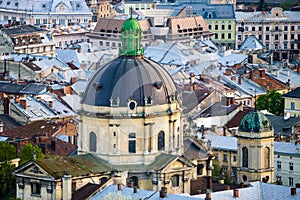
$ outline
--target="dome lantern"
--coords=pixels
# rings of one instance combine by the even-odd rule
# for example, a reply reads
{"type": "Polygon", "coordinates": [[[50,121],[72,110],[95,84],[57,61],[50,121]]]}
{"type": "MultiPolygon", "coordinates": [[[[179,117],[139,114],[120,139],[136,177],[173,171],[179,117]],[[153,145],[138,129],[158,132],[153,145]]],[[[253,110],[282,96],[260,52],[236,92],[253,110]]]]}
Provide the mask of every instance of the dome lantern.
{"type": "Polygon", "coordinates": [[[139,22],[132,17],[132,13],[130,17],[130,18],[126,20],[125,21],[123,24],[121,31],[120,30],[121,35],[120,37],[122,42],[122,46],[119,52],[120,55],[127,56],[139,56],[144,54],[144,49],[140,47],[142,31],[140,27],[140,26],[139,22]]]}

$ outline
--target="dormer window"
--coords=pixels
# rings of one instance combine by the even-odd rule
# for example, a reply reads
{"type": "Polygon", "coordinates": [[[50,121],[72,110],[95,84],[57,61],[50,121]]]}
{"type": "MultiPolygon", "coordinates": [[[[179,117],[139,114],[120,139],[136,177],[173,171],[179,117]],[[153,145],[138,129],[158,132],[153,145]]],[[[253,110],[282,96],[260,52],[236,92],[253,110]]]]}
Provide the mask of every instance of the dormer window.
{"type": "Polygon", "coordinates": [[[76,6],[78,10],[80,8],[80,4],[78,4],[76,6]]]}
{"type": "Polygon", "coordinates": [[[7,5],[10,5],[10,2],[8,0],[7,5]]]}
{"type": "Polygon", "coordinates": [[[15,6],[18,6],[18,2],[17,3],[16,1],[15,6]]]}
{"type": "Polygon", "coordinates": [[[43,3],[42,8],[46,8],[46,4],[44,4],[43,3]]]}

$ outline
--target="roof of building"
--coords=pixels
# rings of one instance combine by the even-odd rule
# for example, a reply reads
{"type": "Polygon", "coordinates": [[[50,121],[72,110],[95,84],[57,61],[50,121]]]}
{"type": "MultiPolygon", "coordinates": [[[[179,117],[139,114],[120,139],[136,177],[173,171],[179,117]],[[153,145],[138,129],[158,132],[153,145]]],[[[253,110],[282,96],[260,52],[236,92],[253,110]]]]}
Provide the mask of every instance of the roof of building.
{"type": "MultiPolygon", "coordinates": [[[[97,33],[104,32],[116,33],[120,33],[121,30],[125,19],[115,19],[103,18],[99,18],[96,26],[93,32],[97,33]]],[[[138,20],[138,22],[140,25],[141,30],[144,32],[146,31],[147,32],[151,26],[151,23],[149,19],[144,19],[142,20],[138,20]]]]}
{"type": "Polygon", "coordinates": [[[285,84],[289,82],[291,90],[292,89],[296,89],[294,88],[300,87],[300,80],[299,82],[300,77],[300,73],[298,73],[294,71],[287,68],[280,68],[276,70],[272,70],[271,72],[266,72],[269,76],[276,80],[280,81],[280,82],[285,84]]]}
{"type": "MultiPolygon", "coordinates": [[[[291,195],[291,188],[292,187],[273,184],[269,184],[257,181],[255,182],[251,182],[249,187],[238,189],[239,196],[238,199],[245,200],[254,200],[252,199],[261,200],[282,199],[288,200],[292,200],[299,199],[300,194],[300,190],[298,187],[296,190],[297,195],[291,195]]],[[[233,190],[224,190],[226,191],[214,192],[211,195],[211,199],[234,200],[236,200],[237,198],[233,196],[233,190]]],[[[205,198],[205,194],[200,194],[202,195],[196,195],[192,196],[197,198],[204,199],[205,198]]]]}
{"type": "MultiPolygon", "coordinates": [[[[226,136],[222,136],[210,134],[205,135],[205,137],[207,140],[211,140],[211,145],[212,149],[221,150],[237,151],[237,139],[236,137],[226,136]]],[[[198,137],[201,138],[200,134],[198,137]]]]}
{"type": "Polygon", "coordinates": [[[166,26],[170,28],[170,30],[174,33],[178,33],[178,30],[182,30],[187,29],[185,30],[192,29],[196,29],[200,30],[205,33],[210,33],[210,32],[205,21],[202,16],[193,16],[191,17],[176,17],[172,18],[172,17],[167,20],[167,24],[166,26]]]}
{"type": "Polygon", "coordinates": [[[299,98],[300,98],[300,87],[297,88],[283,95],[283,97],[299,98]]]}
{"type": "Polygon", "coordinates": [[[186,138],[184,141],[184,152],[183,156],[188,160],[192,160],[196,159],[197,160],[202,159],[206,159],[207,157],[207,147],[203,143],[198,140],[193,139],[189,138],[186,138]]]}
{"type": "Polygon", "coordinates": [[[61,177],[65,174],[71,175],[74,177],[86,176],[90,176],[91,172],[93,174],[99,174],[103,173],[110,172],[111,168],[108,166],[104,164],[103,160],[98,157],[91,154],[85,154],[83,155],[65,157],[53,158],[48,159],[36,160],[35,162],[45,170],[53,177],[56,179],[63,178],[61,177]]]}
{"type": "Polygon", "coordinates": [[[52,13],[56,13],[57,12],[57,8],[62,5],[66,7],[66,8],[63,13],[74,14],[86,14],[90,16],[91,16],[91,13],[85,2],[86,1],[74,0],[46,0],[34,1],[20,0],[12,2],[9,0],[3,0],[1,4],[0,3],[0,8],[7,10],[19,10],[27,12],[29,11],[34,14],[37,13],[46,13],[44,14],[52,13]]]}
{"type": "MultiPolygon", "coordinates": [[[[191,7],[191,11],[193,14],[197,14],[203,16],[203,18],[207,20],[224,19],[235,19],[235,14],[234,5],[232,4],[213,4],[207,5],[207,2],[203,3],[196,3],[192,2],[194,3],[186,3],[182,4],[185,6],[189,6],[191,7]]],[[[189,9],[187,9],[187,14],[189,11],[189,9]]]]}
{"type": "Polygon", "coordinates": [[[289,156],[295,156],[300,157],[300,144],[296,144],[292,142],[293,143],[287,142],[274,142],[274,153],[282,155],[283,154],[289,156]]]}
{"type": "MultiPolygon", "coordinates": [[[[267,90],[259,86],[246,78],[242,77],[236,77],[235,80],[232,80],[231,76],[222,76],[222,82],[223,80],[226,84],[228,86],[232,88],[252,96],[265,94],[267,93],[267,90]],[[241,78],[240,81],[239,83],[239,78],[241,78]]],[[[234,74],[233,76],[235,76],[234,74]]]]}
{"type": "Polygon", "coordinates": [[[239,127],[240,123],[244,116],[253,110],[252,108],[248,108],[244,107],[244,109],[239,111],[239,112],[226,123],[227,128],[235,128],[239,127]]]}
{"type": "Polygon", "coordinates": [[[231,54],[224,56],[218,59],[218,63],[219,63],[224,66],[234,66],[236,64],[241,64],[247,61],[248,55],[240,54],[231,54]]]}
{"type": "MultiPolygon", "coordinates": [[[[201,102],[207,97],[209,96],[210,92],[207,88],[202,88],[200,89],[191,91],[187,90],[182,90],[182,98],[183,112],[184,114],[188,113],[192,110],[201,102]]],[[[191,84],[189,87],[193,87],[191,84]]]]}
{"type": "MultiPolygon", "coordinates": [[[[118,199],[124,197],[124,198],[133,199],[140,199],[157,200],[161,199],[159,195],[160,195],[159,192],[146,190],[137,189],[137,193],[134,193],[134,192],[133,188],[122,186],[120,191],[118,191],[118,186],[116,185],[109,185],[104,189],[91,198],[91,200],[105,199],[107,198],[114,199],[118,199]]],[[[193,200],[197,198],[185,195],[173,194],[167,194],[165,198],[163,198],[163,199],[180,200],[193,200]]]]}
{"type": "Polygon", "coordinates": [[[101,185],[99,184],[87,183],[87,184],[80,188],[74,192],[72,194],[72,200],[83,200],[87,199],[99,189],[100,189],[101,185]]]}
{"type": "Polygon", "coordinates": [[[266,23],[274,21],[293,22],[299,22],[300,20],[300,12],[294,11],[282,11],[283,15],[284,16],[273,16],[272,12],[279,9],[283,10],[282,9],[277,7],[278,8],[273,8],[270,12],[266,11],[246,12],[242,12],[238,11],[235,13],[237,22],[241,23],[243,19],[246,22],[262,22],[266,23]]]}
{"type": "Polygon", "coordinates": [[[241,45],[239,49],[241,51],[254,51],[261,50],[265,49],[265,48],[264,44],[253,35],[251,35],[246,38],[246,39],[241,45]]]}
{"type": "Polygon", "coordinates": [[[168,73],[160,66],[154,62],[145,58],[129,57],[124,56],[116,59],[101,68],[97,71],[89,82],[86,89],[81,103],[96,106],[108,106],[117,104],[122,107],[127,107],[129,99],[135,100],[137,104],[136,106],[145,106],[145,99],[152,101],[152,105],[159,105],[169,103],[169,97],[173,95],[175,96],[177,90],[174,82],[168,73]],[[113,104],[111,101],[112,98],[113,104]]]}
{"type": "Polygon", "coordinates": [[[1,29],[1,31],[5,33],[6,34],[11,37],[11,36],[22,35],[32,34],[39,33],[44,33],[48,32],[48,30],[40,28],[36,26],[32,25],[18,25],[20,26],[15,26],[1,29]]]}
{"type": "Polygon", "coordinates": [[[8,82],[4,81],[0,81],[0,92],[3,92],[9,94],[41,94],[46,92],[46,85],[38,83],[19,84],[17,83],[8,82]]]}
{"type": "Polygon", "coordinates": [[[271,115],[267,115],[267,116],[270,120],[271,123],[274,130],[274,134],[276,135],[291,136],[291,133],[292,135],[294,131],[294,127],[300,122],[300,118],[296,117],[290,117],[287,119],[286,119],[282,116],[271,115]]]}
{"type": "Polygon", "coordinates": [[[266,115],[265,115],[261,112],[255,109],[251,112],[245,115],[242,120],[239,127],[239,131],[246,132],[257,132],[268,131],[272,130],[272,126],[269,119],[268,119],[266,115]]]}
{"type": "Polygon", "coordinates": [[[277,90],[288,89],[288,87],[287,85],[282,83],[279,81],[268,76],[269,75],[264,72],[267,70],[263,69],[258,69],[250,72],[251,80],[256,83],[265,88],[268,90],[277,90]],[[265,75],[260,75],[263,74],[265,75]]]}
{"type": "Polygon", "coordinates": [[[205,117],[203,118],[209,117],[220,116],[227,115],[238,108],[240,106],[236,104],[232,104],[228,106],[226,105],[222,105],[222,103],[220,102],[216,102],[210,106],[206,109],[199,113],[199,115],[194,118],[205,117]]]}

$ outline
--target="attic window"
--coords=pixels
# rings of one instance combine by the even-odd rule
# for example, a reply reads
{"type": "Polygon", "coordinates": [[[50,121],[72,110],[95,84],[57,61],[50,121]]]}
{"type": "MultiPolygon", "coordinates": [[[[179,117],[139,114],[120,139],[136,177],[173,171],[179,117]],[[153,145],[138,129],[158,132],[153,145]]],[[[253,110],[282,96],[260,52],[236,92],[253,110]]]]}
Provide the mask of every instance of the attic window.
{"type": "Polygon", "coordinates": [[[8,0],[7,5],[10,5],[10,2],[8,0]]]}
{"type": "Polygon", "coordinates": [[[46,8],[46,4],[44,4],[43,3],[42,8],[46,8]]]}
{"type": "Polygon", "coordinates": [[[18,6],[18,2],[17,3],[16,1],[15,6],[18,6]]]}
{"type": "Polygon", "coordinates": [[[2,1],[0,1],[0,4],[2,4],[2,1]]]}
{"type": "Polygon", "coordinates": [[[78,4],[76,6],[78,10],[80,8],[80,4],[78,4]]]}

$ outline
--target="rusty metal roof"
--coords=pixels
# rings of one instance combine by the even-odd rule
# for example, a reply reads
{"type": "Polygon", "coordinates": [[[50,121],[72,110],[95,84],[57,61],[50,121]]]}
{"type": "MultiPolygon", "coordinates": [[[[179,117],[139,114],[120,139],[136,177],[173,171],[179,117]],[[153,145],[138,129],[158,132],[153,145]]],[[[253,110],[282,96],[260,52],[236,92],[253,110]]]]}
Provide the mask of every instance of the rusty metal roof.
{"type": "Polygon", "coordinates": [[[42,167],[45,170],[52,176],[56,179],[60,178],[65,174],[71,175],[72,177],[89,176],[91,175],[89,174],[99,174],[111,171],[111,168],[107,165],[105,161],[98,157],[91,154],[86,154],[82,155],[66,157],[53,158],[49,159],[37,160],[36,163],[42,167]]]}

